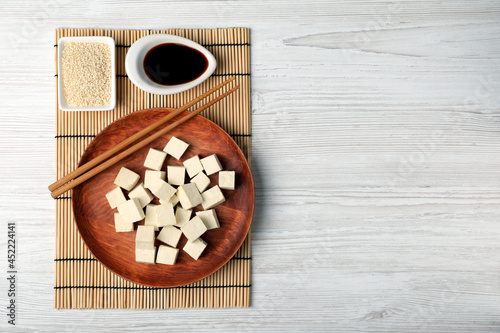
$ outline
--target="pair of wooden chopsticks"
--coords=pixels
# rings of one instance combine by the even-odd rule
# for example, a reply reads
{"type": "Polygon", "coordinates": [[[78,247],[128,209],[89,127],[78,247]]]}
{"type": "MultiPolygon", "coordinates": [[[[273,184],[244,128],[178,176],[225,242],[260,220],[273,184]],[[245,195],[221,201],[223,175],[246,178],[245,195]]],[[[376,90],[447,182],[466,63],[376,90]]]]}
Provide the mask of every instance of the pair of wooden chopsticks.
{"type": "Polygon", "coordinates": [[[218,90],[235,79],[232,77],[179,108],[118,144],[109,150],[71,172],[48,187],[51,192],[51,196],[55,198],[96,175],[158,138],[162,136],[169,131],[197,115],[201,112],[224,98],[240,87],[236,86],[193,111],[176,121],[123,151],[120,151],[178,115],[218,90]]]}

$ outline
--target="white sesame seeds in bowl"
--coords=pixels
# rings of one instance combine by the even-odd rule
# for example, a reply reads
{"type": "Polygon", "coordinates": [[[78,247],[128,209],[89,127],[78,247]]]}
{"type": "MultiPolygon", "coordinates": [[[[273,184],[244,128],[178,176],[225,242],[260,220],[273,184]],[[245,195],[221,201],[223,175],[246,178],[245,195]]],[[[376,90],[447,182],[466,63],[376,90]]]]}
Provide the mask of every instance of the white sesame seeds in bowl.
{"type": "Polygon", "coordinates": [[[88,37],[64,37],[59,39],[58,44],[58,100],[59,108],[64,111],[104,111],[114,109],[116,104],[116,80],[115,57],[115,43],[112,37],[96,36],[88,37]]]}

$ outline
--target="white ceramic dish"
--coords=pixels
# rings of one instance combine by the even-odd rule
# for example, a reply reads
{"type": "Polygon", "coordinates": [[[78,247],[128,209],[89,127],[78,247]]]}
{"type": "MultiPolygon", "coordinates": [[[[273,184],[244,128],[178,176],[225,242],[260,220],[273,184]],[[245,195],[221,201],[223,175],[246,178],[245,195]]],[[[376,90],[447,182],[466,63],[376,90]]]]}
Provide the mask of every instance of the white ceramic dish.
{"type": "Polygon", "coordinates": [[[102,36],[91,36],[87,37],[63,37],[59,39],[58,44],[58,100],[59,108],[64,111],[105,111],[114,109],[116,104],[116,86],[115,43],[113,38],[102,36]],[[62,68],[61,69],[62,59],[62,54],[65,44],[71,42],[98,42],[108,44],[111,50],[111,54],[112,70],[111,100],[110,104],[102,106],[86,107],[76,107],[68,105],[67,101],[64,94],[62,68]]]}
{"type": "Polygon", "coordinates": [[[210,77],[216,69],[216,59],[209,51],[199,44],[189,39],[173,35],[165,34],[155,34],[140,38],[131,46],[126,56],[125,67],[129,79],[139,88],[147,92],[160,95],[166,95],[178,93],[192,88],[198,85],[210,77]],[[158,84],[149,79],[144,69],[144,59],[148,51],[155,46],[163,43],[171,43],[180,44],[197,50],[203,54],[208,60],[208,66],[204,73],[196,79],[192,81],[183,84],[167,86],[158,84]]]}

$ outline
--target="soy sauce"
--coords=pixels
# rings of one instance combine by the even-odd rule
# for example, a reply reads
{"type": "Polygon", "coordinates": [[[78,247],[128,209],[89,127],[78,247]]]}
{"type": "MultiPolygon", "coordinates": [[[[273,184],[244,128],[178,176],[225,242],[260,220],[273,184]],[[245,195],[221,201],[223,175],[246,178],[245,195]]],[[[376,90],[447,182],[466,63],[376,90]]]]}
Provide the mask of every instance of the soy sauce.
{"type": "Polygon", "coordinates": [[[156,46],[149,50],[145,56],[143,64],[146,75],[154,82],[161,85],[169,86],[178,85],[190,82],[201,76],[208,69],[208,60],[200,51],[180,44],[172,43],[164,43],[156,46]]]}

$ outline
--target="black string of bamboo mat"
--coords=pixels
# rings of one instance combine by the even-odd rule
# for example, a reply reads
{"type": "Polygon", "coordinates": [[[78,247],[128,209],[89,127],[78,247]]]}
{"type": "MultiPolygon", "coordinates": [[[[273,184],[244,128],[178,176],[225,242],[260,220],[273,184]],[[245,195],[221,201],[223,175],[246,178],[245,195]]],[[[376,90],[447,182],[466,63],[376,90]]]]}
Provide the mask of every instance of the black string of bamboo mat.
{"type": "MultiPolygon", "coordinates": [[[[95,138],[96,136],[97,135],[79,134],[69,134],[67,135],[57,135],[54,137],[55,139],[72,138],[95,138]]],[[[232,137],[250,137],[253,135],[251,134],[240,133],[232,134],[227,133],[232,137]]]]}
{"type": "MultiPolygon", "coordinates": [[[[59,262],[76,261],[99,261],[95,258],[58,258],[54,259],[55,262],[59,262]]],[[[252,260],[252,257],[233,257],[229,260],[252,260]]]]}
{"type": "MultiPolygon", "coordinates": [[[[239,76],[251,76],[251,73],[215,73],[210,76],[218,77],[222,77],[239,76]]],[[[126,74],[116,74],[115,76],[118,78],[128,78],[128,75],[126,74]]],[[[54,74],[54,77],[58,77],[58,74],[54,74]]]]}
{"type": "Polygon", "coordinates": [[[202,286],[198,286],[188,285],[175,287],[163,288],[159,287],[137,286],[84,286],[78,285],[56,286],[52,287],[56,290],[61,289],[104,289],[127,290],[162,290],[185,289],[209,289],[232,288],[250,288],[251,284],[246,285],[215,285],[207,286],[209,285],[202,286]]]}
{"type": "MultiPolygon", "coordinates": [[[[202,45],[204,47],[220,47],[239,46],[250,46],[250,43],[217,43],[213,44],[199,44],[202,45]]],[[[120,48],[127,48],[131,47],[131,45],[115,44],[115,47],[120,48]]],[[[55,44],[54,43],[54,47],[56,47],[59,45],[55,44]]]]}

